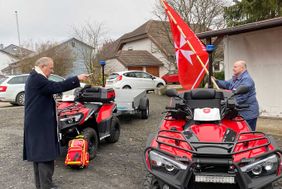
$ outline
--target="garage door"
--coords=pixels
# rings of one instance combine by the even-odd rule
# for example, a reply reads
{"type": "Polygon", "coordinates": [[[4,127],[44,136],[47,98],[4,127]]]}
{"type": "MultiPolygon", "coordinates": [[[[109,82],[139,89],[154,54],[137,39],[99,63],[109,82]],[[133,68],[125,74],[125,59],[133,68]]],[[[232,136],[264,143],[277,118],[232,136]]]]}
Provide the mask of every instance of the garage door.
{"type": "Polygon", "coordinates": [[[142,72],[143,68],[143,67],[136,66],[135,66],[128,67],[128,70],[141,70],[142,72]]]}
{"type": "Polygon", "coordinates": [[[146,72],[147,72],[155,76],[159,76],[159,67],[153,66],[150,66],[146,67],[146,72]]]}

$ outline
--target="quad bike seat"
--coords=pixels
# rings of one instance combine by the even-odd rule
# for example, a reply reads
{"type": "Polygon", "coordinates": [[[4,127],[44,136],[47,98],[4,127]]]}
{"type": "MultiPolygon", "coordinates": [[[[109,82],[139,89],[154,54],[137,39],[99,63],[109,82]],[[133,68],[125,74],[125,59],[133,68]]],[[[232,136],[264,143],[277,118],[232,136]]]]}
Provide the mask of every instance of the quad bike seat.
{"type": "Polygon", "coordinates": [[[223,92],[219,91],[217,91],[214,89],[193,89],[195,90],[191,90],[184,93],[184,99],[191,109],[199,108],[203,108],[207,107],[212,108],[216,108],[221,109],[221,102],[224,98],[223,92]]]}

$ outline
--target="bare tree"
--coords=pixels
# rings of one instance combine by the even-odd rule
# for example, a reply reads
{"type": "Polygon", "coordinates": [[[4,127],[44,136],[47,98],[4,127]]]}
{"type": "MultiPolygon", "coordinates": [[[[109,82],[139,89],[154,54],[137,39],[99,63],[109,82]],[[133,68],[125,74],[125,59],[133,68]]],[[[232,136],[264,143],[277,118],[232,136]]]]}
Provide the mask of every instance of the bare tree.
{"type": "MultiPolygon", "coordinates": [[[[201,32],[206,31],[212,29],[217,29],[225,27],[223,15],[224,11],[224,6],[226,6],[226,0],[168,0],[168,3],[179,13],[182,18],[190,27],[194,32],[201,32]]],[[[166,20],[166,15],[164,9],[161,4],[159,0],[156,0],[154,15],[156,16],[161,20],[166,20]]]]}
{"type": "Polygon", "coordinates": [[[104,34],[102,24],[92,24],[88,22],[86,22],[84,26],[80,27],[73,27],[73,31],[75,38],[85,43],[91,47],[93,48],[79,48],[79,53],[82,57],[81,58],[83,59],[85,67],[88,73],[94,73],[91,77],[91,83],[96,84],[101,84],[101,67],[99,64],[99,51],[102,38],[104,34]]]}
{"type": "MultiPolygon", "coordinates": [[[[224,17],[223,16],[224,12],[224,8],[228,3],[224,0],[166,0],[178,13],[181,17],[189,26],[192,30],[196,33],[207,31],[213,29],[217,29],[225,27],[224,17]]],[[[153,12],[156,17],[163,21],[167,21],[167,16],[163,7],[161,4],[160,0],[156,0],[154,12],[153,12]]],[[[172,45],[174,44],[171,33],[170,28],[167,22],[163,22],[163,29],[162,33],[172,45]]],[[[171,61],[170,68],[176,67],[175,62],[175,56],[171,61]]],[[[216,56],[223,56],[221,51],[217,52],[216,56]]]]}
{"type": "Polygon", "coordinates": [[[21,73],[29,73],[32,69],[34,66],[35,61],[39,58],[45,56],[52,58],[54,62],[54,73],[62,76],[66,76],[69,72],[73,65],[72,64],[75,58],[72,52],[72,51],[68,45],[58,45],[57,43],[48,41],[43,43],[38,43],[34,45],[36,49],[36,54],[32,56],[27,57],[23,59],[17,64],[18,66],[17,68],[19,69],[21,73]]]}

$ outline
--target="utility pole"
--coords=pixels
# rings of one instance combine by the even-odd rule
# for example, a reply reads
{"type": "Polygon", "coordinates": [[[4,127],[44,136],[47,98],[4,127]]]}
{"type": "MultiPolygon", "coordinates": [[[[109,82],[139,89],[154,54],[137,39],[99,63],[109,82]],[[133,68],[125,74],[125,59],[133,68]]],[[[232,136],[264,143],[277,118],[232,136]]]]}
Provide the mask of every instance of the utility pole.
{"type": "Polygon", "coordinates": [[[17,30],[18,38],[19,50],[20,56],[19,56],[21,60],[22,55],[21,46],[20,33],[19,26],[18,17],[18,13],[19,12],[15,11],[16,19],[17,30]]]}

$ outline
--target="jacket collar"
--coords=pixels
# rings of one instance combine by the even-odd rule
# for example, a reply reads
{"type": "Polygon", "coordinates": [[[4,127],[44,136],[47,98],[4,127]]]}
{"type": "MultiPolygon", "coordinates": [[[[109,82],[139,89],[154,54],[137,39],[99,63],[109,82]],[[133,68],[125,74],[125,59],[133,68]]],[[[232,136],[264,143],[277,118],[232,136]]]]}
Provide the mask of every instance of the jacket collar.
{"type": "Polygon", "coordinates": [[[232,78],[233,78],[233,81],[239,80],[243,79],[241,78],[248,73],[246,69],[244,72],[237,76],[234,75],[232,78]]]}
{"type": "Polygon", "coordinates": [[[46,76],[38,66],[35,66],[34,69],[37,73],[42,75],[47,78],[46,76]]]}

